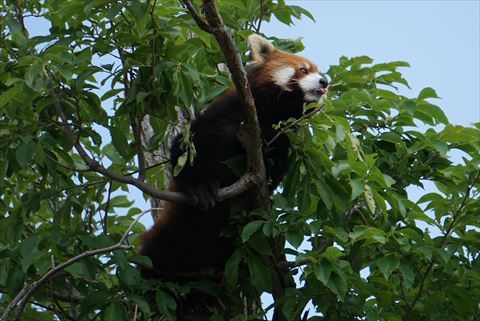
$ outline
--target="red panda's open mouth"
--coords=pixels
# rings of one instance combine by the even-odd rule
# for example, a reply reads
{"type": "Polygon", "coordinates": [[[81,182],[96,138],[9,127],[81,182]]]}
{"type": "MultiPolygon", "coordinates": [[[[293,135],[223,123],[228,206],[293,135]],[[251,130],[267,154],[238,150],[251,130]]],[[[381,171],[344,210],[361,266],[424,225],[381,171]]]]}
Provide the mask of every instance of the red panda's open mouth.
{"type": "Polygon", "coordinates": [[[315,93],[321,95],[325,95],[327,92],[327,88],[318,88],[314,90],[315,93]]]}

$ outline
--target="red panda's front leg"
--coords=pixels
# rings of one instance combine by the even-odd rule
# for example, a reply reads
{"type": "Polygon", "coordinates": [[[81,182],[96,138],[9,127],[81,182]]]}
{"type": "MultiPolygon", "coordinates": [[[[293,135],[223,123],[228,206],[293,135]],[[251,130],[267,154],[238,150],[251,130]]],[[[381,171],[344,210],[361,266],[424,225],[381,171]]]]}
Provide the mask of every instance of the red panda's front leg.
{"type": "MultiPolygon", "coordinates": [[[[192,141],[196,151],[195,157],[192,163],[187,162],[179,173],[174,178],[175,185],[177,191],[187,194],[192,200],[194,206],[204,211],[214,207],[218,199],[218,192],[220,188],[227,186],[236,181],[237,177],[228,168],[224,162],[229,159],[242,154],[243,150],[240,144],[235,137],[235,133],[237,125],[234,123],[226,127],[218,125],[222,119],[211,120],[207,121],[201,118],[192,124],[192,141]]],[[[170,153],[170,158],[173,166],[175,166],[179,158],[185,152],[181,146],[181,136],[177,136],[174,141],[170,153]]]]}

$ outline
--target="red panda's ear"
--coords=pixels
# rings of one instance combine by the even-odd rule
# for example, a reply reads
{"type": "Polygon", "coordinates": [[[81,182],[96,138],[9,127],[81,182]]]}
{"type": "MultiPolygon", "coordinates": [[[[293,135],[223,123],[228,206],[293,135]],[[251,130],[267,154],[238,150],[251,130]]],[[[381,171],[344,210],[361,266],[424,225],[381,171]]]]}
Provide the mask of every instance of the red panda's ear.
{"type": "Polygon", "coordinates": [[[251,51],[251,59],[253,63],[263,63],[276,49],[268,40],[256,34],[253,34],[248,37],[248,41],[251,51]]]}

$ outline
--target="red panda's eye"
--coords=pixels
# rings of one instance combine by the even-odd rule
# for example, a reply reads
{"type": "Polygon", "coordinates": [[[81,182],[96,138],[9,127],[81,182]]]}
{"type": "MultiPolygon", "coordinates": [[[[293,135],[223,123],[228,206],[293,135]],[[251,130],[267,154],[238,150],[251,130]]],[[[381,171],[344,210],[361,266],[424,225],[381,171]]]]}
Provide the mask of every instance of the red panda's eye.
{"type": "Polygon", "coordinates": [[[307,69],[302,67],[301,69],[300,67],[300,72],[304,74],[307,74],[308,72],[308,70],[307,69]]]}

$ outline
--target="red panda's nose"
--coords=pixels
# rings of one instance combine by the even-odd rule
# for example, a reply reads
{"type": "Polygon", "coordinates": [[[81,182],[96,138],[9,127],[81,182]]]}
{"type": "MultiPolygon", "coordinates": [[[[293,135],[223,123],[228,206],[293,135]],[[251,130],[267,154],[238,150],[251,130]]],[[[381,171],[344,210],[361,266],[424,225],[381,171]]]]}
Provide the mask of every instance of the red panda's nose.
{"type": "Polygon", "coordinates": [[[327,79],[322,77],[323,78],[320,78],[319,82],[321,87],[323,88],[327,88],[329,84],[328,80],[327,79]]]}

